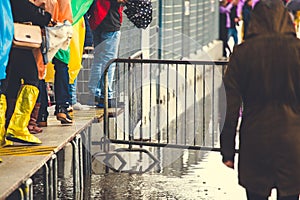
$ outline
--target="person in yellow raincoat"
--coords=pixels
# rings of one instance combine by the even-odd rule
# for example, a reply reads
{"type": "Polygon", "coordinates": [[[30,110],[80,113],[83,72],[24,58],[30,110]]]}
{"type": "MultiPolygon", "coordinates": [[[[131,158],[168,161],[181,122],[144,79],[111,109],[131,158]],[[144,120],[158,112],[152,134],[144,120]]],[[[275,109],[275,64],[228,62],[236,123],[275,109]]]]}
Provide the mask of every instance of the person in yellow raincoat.
{"type": "Polygon", "coordinates": [[[86,28],[84,17],[82,17],[79,22],[74,25],[73,28],[73,37],[71,41],[70,48],[70,54],[69,71],[70,79],[69,84],[70,102],[72,106],[71,108],[76,110],[77,109],[78,110],[86,108],[86,106],[80,104],[77,100],[76,88],[77,86],[77,77],[82,66],[81,64],[82,62],[82,58],[84,47],[86,28]]]}
{"type": "MultiPolygon", "coordinates": [[[[39,92],[38,87],[38,72],[35,59],[32,50],[16,48],[11,48],[8,65],[6,70],[7,74],[4,85],[7,87],[4,90],[7,99],[6,122],[5,126],[6,128],[6,132],[5,136],[7,140],[31,144],[40,144],[41,142],[39,139],[30,133],[27,127],[29,123],[31,113],[35,105],[39,92]]],[[[41,27],[45,26],[51,21],[51,14],[40,7],[26,0],[10,0],[14,22],[21,23],[31,21],[33,25],[37,25],[41,27]]]]}

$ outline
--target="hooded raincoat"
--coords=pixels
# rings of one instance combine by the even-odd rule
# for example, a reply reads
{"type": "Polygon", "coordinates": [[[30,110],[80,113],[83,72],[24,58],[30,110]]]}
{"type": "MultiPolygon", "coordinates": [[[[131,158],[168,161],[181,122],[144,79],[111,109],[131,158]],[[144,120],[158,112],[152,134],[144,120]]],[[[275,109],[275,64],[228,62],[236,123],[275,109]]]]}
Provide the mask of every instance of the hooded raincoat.
{"type": "Polygon", "coordinates": [[[2,0],[0,3],[0,13],[1,11],[0,18],[0,47],[1,45],[0,54],[0,80],[7,78],[6,77],[6,67],[8,63],[9,55],[10,50],[11,48],[13,37],[13,32],[14,28],[13,23],[13,19],[10,2],[9,0],[2,0]]]}
{"type": "Polygon", "coordinates": [[[224,161],[231,160],[233,162],[237,120],[241,103],[244,103],[243,120],[240,128],[239,143],[239,162],[238,167],[239,183],[251,192],[264,196],[268,196],[272,188],[276,188],[281,196],[300,194],[300,40],[296,38],[294,27],[287,10],[283,6],[281,0],[261,0],[253,9],[247,36],[245,41],[234,49],[224,76],[224,83],[226,91],[227,105],[227,110],[224,127],[221,134],[221,153],[224,161]]]}

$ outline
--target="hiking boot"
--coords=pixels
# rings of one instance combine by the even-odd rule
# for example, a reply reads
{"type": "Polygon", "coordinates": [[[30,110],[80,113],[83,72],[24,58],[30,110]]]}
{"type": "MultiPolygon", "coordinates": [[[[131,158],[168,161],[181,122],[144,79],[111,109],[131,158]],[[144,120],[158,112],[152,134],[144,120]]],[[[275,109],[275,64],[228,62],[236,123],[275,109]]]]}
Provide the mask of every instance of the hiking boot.
{"type": "Polygon", "coordinates": [[[62,105],[58,105],[57,108],[56,112],[55,110],[57,120],[61,121],[61,124],[69,124],[73,123],[72,118],[69,114],[67,110],[67,107],[62,105]]]}
{"type": "Polygon", "coordinates": [[[39,121],[37,123],[39,127],[47,127],[47,119],[48,115],[44,114],[43,114],[39,117],[39,121]]]}
{"type": "Polygon", "coordinates": [[[42,132],[43,130],[43,129],[39,127],[37,121],[40,107],[41,103],[36,103],[31,114],[30,120],[28,126],[27,126],[30,133],[33,134],[37,134],[42,132]]]}

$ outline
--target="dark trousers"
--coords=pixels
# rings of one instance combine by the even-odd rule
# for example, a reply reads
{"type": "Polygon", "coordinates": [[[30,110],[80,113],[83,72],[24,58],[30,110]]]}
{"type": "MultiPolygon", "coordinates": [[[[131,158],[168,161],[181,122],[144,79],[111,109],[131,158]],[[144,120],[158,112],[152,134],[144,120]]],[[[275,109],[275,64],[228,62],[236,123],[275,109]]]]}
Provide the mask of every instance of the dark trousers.
{"type": "Polygon", "coordinates": [[[45,80],[39,80],[39,84],[38,86],[39,90],[39,94],[37,102],[40,103],[41,103],[39,111],[38,120],[39,121],[43,121],[47,120],[49,114],[47,109],[48,107],[48,95],[45,80]]]}
{"type": "Polygon", "coordinates": [[[68,65],[59,60],[55,58],[54,57],[53,62],[55,71],[54,84],[54,91],[55,95],[56,105],[64,106],[69,105],[70,96],[69,91],[69,80],[68,65]]]}
{"type": "MultiPolygon", "coordinates": [[[[248,191],[246,192],[247,194],[247,199],[250,200],[268,200],[268,197],[264,197],[248,191]]],[[[277,200],[298,200],[299,196],[298,193],[297,195],[282,197],[278,196],[277,194],[278,197],[277,198],[277,200]]]]}
{"type": "Polygon", "coordinates": [[[6,79],[3,84],[4,88],[2,88],[4,93],[6,93],[8,99],[16,99],[21,85],[21,80],[23,80],[23,83],[27,85],[32,85],[38,87],[38,73],[37,66],[35,60],[35,59],[31,50],[26,50],[22,49],[12,48],[10,54],[8,65],[6,69],[7,76],[6,79]]]}

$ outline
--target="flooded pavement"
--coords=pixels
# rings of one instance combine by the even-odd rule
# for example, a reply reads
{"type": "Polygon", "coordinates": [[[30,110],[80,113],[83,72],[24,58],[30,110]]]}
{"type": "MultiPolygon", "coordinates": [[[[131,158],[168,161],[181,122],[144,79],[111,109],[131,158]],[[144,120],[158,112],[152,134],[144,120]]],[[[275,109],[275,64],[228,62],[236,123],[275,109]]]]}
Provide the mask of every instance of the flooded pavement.
{"type": "MultiPolygon", "coordinates": [[[[185,162],[180,171],[173,166],[169,166],[159,173],[154,171],[147,173],[139,174],[117,173],[112,172],[105,174],[98,175],[94,174],[86,181],[84,193],[76,196],[73,192],[73,178],[59,179],[58,184],[58,199],[65,200],[72,199],[83,200],[246,200],[245,190],[237,184],[237,171],[226,168],[220,161],[221,158],[218,152],[205,152],[193,151],[189,151],[189,155],[200,155],[202,160],[194,162],[185,162]]],[[[35,190],[34,199],[45,199],[43,196],[42,176],[38,176],[34,178],[35,186],[35,190]]],[[[276,191],[273,191],[269,200],[276,200],[276,191]]]]}
{"type": "Polygon", "coordinates": [[[201,160],[192,163],[191,160],[185,160],[182,164],[181,169],[176,168],[176,165],[170,166],[165,168],[160,172],[153,172],[141,174],[111,173],[103,175],[93,175],[89,199],[118,200],[128,199],[135,200],[150,200],[159,199],[163,200],[167,199],[190,200],[236,200],[242,200],[246,199],[244,189],[237,184],[237,172],[229,169],[222,165],[219,154],[220,153],[212,152],[201,153],[194,151],[189,151],[189,154],[193,154],[193,156],[201,156],[201,160]]]}
{"type": "MultiPolygon", "coordinates": [[[[87,200],[91,199],[104,200],[246,200],[245,192],[243,188],[238,185],[237,180],[237,171],[225,167],[221,162],[221,155],[217,152],[208,152],[192,150],[184,150],[183,155],[169,165],[161,169],[159,165],[149,172],[140,174],[120,173],[113,172],[94,174],[85,183],[84,194],[73,194],[73,181],[72,177],[58,180],[58,199],[70,199],[87,200]]],[[[35,198],[43,199],[41,194],[35,194],[35,198]]]]}
{"type": "MultiPolygon", "coordinates": [[[[73,177],[62,178],[59,174],[57,197],[58,195],[58,199],[94,200],[246,200],[245,191],[238,183],[237,165],[234,170],[230,169],[221,163],[221,156],[219,152],[168,148],[148,147],[143,146],[143,149],[148,149],[151,154],[160,160],[152,169],[145,173],[135,173],[139,170],[146,169],[151,163],[146,155],[141,157],[140,153],[124,153],[120,156],[125,159],[127,163],[123,169],[130,173],[122,173],[109,170],[105,173],[103,162],[98,163],[94,160],[92,167],[93,174],[85,180],[84,188],[82,194],[73,193],[73,177]]],[[[43,195],[43,183],[36,177],[34,180],[36,191],[34,195],[35,199],[45,199],[43,195]]],[[[115,151],[119,148],[124,148],[124,145],[116,145],[111,145],[115,151]]],[[[99,146],[93,145],[93,154],[99,151],[99,146]]],[[[273,193],[269,200],[275,200],[276,193],[273,193]]],[[[112,165],[118,166],[119,164],[115,159],[112,165]]]]}
{"type": "MultiPolygon", "coordinates": [[[[59,175],[57,195],[59,199],[94,200],[246,200],[245,190],[238,184],[237,166],[234,170],[228,168],[221,163],[221,156],[219,152],[170,148],[162,147],[151,147],[134,145],[133,148],[141,148],[150,152],[152,156],[158,159],[159,163],[155,164],[150,170],[146,170],[154,162],[147,155],[140,152],[118,152],[118,155],[126,161],[126,165],[121,169],[129,173],[114,172],[111,168],[106,174],[104,169],[105,165],[101,159],[101,156],[93,160],[92,166],[93,174],[85,180],[84,188],[82,194],[74,193],[73,188],[73,178],[65,175],[59,175]],[[145,173],[137,173],[145,170],[148,171],[145,173]]],[[[35,199],[45,199],[43,195],[43,183],[39,183],[36,177],[34,180],[37,189],[34,195],[35,199]]],[[[102,129],[102,125],[98,124],[93,124],[93,136],[92,141],[101,138],[102,129]]],[[[113,152],[121,148],[128,148],[128,145],[122,145],[110,144],[110,151],[113,152]]],[[[112,167],[117,168],[122,163],[116,158],[108,160],[112,167]]],[[[100,149],[99,145],[92,145],[92,156],[98,153],[103,154],[100,149]]]]}

